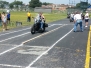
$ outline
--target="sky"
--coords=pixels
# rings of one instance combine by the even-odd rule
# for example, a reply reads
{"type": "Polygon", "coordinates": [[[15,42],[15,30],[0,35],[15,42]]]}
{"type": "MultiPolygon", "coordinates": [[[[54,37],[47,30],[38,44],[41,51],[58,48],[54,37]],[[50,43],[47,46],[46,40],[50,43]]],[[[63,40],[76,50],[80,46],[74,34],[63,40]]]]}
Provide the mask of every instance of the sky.
{"type": "MultiPolygon", "coordinates": [[[[78,3],[81,1],[87,1],[85,0],[40,0],[42,2],[47,2],[57,4],[69,4],[69,2],[70,1],[70,3],[75,3],[73,2],[78,3]]],[[[29,1],[32,1],[30,0],[20,0],[18,1],[23,1],[23,3],[28,4],[29,1]]],[[[15,0],[3,0],[6,1],[10,2],[10,3],[14,1],[15,0]]],[[[90,2],[88,3],[91,3],[91,0],[87,0],[90,2]]]]}

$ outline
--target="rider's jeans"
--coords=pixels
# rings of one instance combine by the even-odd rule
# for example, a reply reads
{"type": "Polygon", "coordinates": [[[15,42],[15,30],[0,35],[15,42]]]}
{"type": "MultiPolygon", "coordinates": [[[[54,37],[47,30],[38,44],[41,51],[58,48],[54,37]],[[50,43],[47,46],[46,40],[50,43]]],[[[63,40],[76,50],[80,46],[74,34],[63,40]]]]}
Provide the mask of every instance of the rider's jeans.
{"type": "Polygon", "coordinates": [[[35,19],[35,24],[40,22],[40,28],[43,28],[43,23],[45,22],[38,20],[35,19]]]}
{"type": "Polygon", "coordinates": [[[41,28],[43,28],[43,22],[41,20],[41,28]]]}
{"type": "Polygon", "coordinates": [[[83,31],[82,19],[81,21],[80,19],[76,21],[74,25],[74,30],[76,33],[77,29],[78,23],[80,26],[81,31],[83,31]]]}

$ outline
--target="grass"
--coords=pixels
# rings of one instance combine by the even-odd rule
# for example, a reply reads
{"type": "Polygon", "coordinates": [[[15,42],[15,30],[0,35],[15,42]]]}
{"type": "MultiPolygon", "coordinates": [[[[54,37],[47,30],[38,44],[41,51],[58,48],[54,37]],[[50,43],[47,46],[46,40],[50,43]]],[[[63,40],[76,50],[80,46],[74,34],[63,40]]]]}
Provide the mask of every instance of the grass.
{"type": "MultiPolygon", "coordinates": [[[[16,26],[15,22],[18,21],[23,23],[22,27],[23,26],[25,26],[32,25],[34,21],[32,18],[31,22],[27,22],[27,12],[24,12],[22,11],[23,12],[19,11],[17,12],[16,10],[15,12],[11,12],[11,24],[9,25],[8,26],[9,29],[16,28],[16,26]]],[[[46,19],[46,23],[49,23],[54,21],[59,20],[66,18],[66,13],[45,13],[42,15],[44,15],[46,19]]],[[[34,17],[38,14],[33,12],[31,13],[33,17],[34,17]]],[[[2,29],[2,27],[0,27],[0,32],[2,29]]]]}

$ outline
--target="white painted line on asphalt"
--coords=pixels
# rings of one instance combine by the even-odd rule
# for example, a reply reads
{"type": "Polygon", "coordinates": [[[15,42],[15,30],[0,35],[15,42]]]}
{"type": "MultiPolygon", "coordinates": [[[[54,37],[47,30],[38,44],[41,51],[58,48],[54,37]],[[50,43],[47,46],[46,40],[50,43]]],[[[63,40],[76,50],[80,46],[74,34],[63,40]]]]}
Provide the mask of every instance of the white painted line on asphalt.
{"type": "MultiPolygon", "coordinates": [[[[17,46],[7,50],[1,53],[0,52],[0,56],[4,54],[13,50],[21,46],[24,46],[22,45],[28,41],[33,40],[42,36],[52,32],[64,26],[66,25],[64,25],[60,27],[59,27],[48,32],[41,35],[35,37],[26,41],[21,43],[21,44],[17,46]]],[[[9,39],[3,40],[2,41],[2,42],[7,40],[11,39],[10,37],[9,39]]],[[[13,38],[15,37],[11,37],[13,38]]],[[[29,33],[30,33],[30,32],[29,31],[29,33]]],[[[0,40],[0,42],[1,42],[1,41],[0,40]]]]}
{"type": "Polygon", "coordinates": [[[19,35],[9,38],[2,40],[0,40],[0,42],[2,42],[15,38],[25,35],[31,33],[29,32],[19,35]]]}
{"type": "MultiPolygon", "coordinates": [[[[3,42],[14,38],[25,35],[31,33],[29,32],[19,35],[9,38],[2,40],[0,42],[3,42]]],[[[50,25],[52,26],[48,26],[51,27],[55,25],[50,25]]]]}
{"type": "Polygon", "coordinates": [[[0,52],[0,56],[4,54],[17,48],[21,46],[23,46],[23,44],[21,44],[17,46],[7,50],[1,53],[0,52]]]}
{"type": "Polygon", "coordinates": [[[55,25],[69,25],[67,24],[52,24],[55,25]]]}
{"type": "Polygon", "coordinates": [[[73,31],[73,29],[71,29],[71,30],[58,40],[46,51],[39,56],[32,62],[25,68],[31,68],[32,65],[36,62],[44,55],[50,51],[53,47],[63,39],[73,31]]]}
{"type": "Polygon", "coordinates": [[[66,25],[63,25],[59,27],[50,31],[40,35],[33,38],[25,41],[21,43],[24,44],[30,41],[40,37],[50,33],[53,32],[62,27],[66,25]]]}
{"type": "MultiPolygon", "coordinates": [[[[30,28],[32,27],[20,30],[7,33],[3,34],[0,34],[0,36],[1,36],[14,33],[17,32],[23,31],[28,29],[32,29],[30,28]]],[[[55,25],[50,25],[52,26],[48,26],[51,27],[55,25]]]]}
{"type": "Polygon", "coordinates": [[[4,64],[0,64],[0,66],[4,66],[11,67],[23,68],[25,67],[23,66],[14,65],[4,64]]]}
{"type": "MultiPolygon", "coordinates": [[[[52,24],[55,25],[75,25],[73,24],[52,24]]],[[[49,25],[51,25],[50,23],[49,25]]]]}
{"type": "Polygon", "coordinates": [[[0,34],[0,36],[1,36],[13,33],[23,31],[31,28],[27,28],[25,29],[20,30],[7,33],[3,34],[0,34]]]}
{"type": "Polygon", "coordinates": [[[51,26],[47,26],[50,27],[55,26],[53,25],[49,25],[51,26]]]}

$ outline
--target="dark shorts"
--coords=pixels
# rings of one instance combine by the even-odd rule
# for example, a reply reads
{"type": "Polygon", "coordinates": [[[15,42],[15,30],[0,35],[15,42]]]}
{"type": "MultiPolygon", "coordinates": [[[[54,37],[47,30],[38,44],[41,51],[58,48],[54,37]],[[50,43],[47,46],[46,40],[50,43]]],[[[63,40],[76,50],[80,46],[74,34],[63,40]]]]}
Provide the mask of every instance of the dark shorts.
{"type": "Polygon", "coordinates": [[[85,19],[85,22],[88,22],[89,20],[90,19],[85,19]]]}
{"type": "Polygon", "coordinates": [[[8,18],[6,19],[10,21],[10,18],[8,18]]]}

